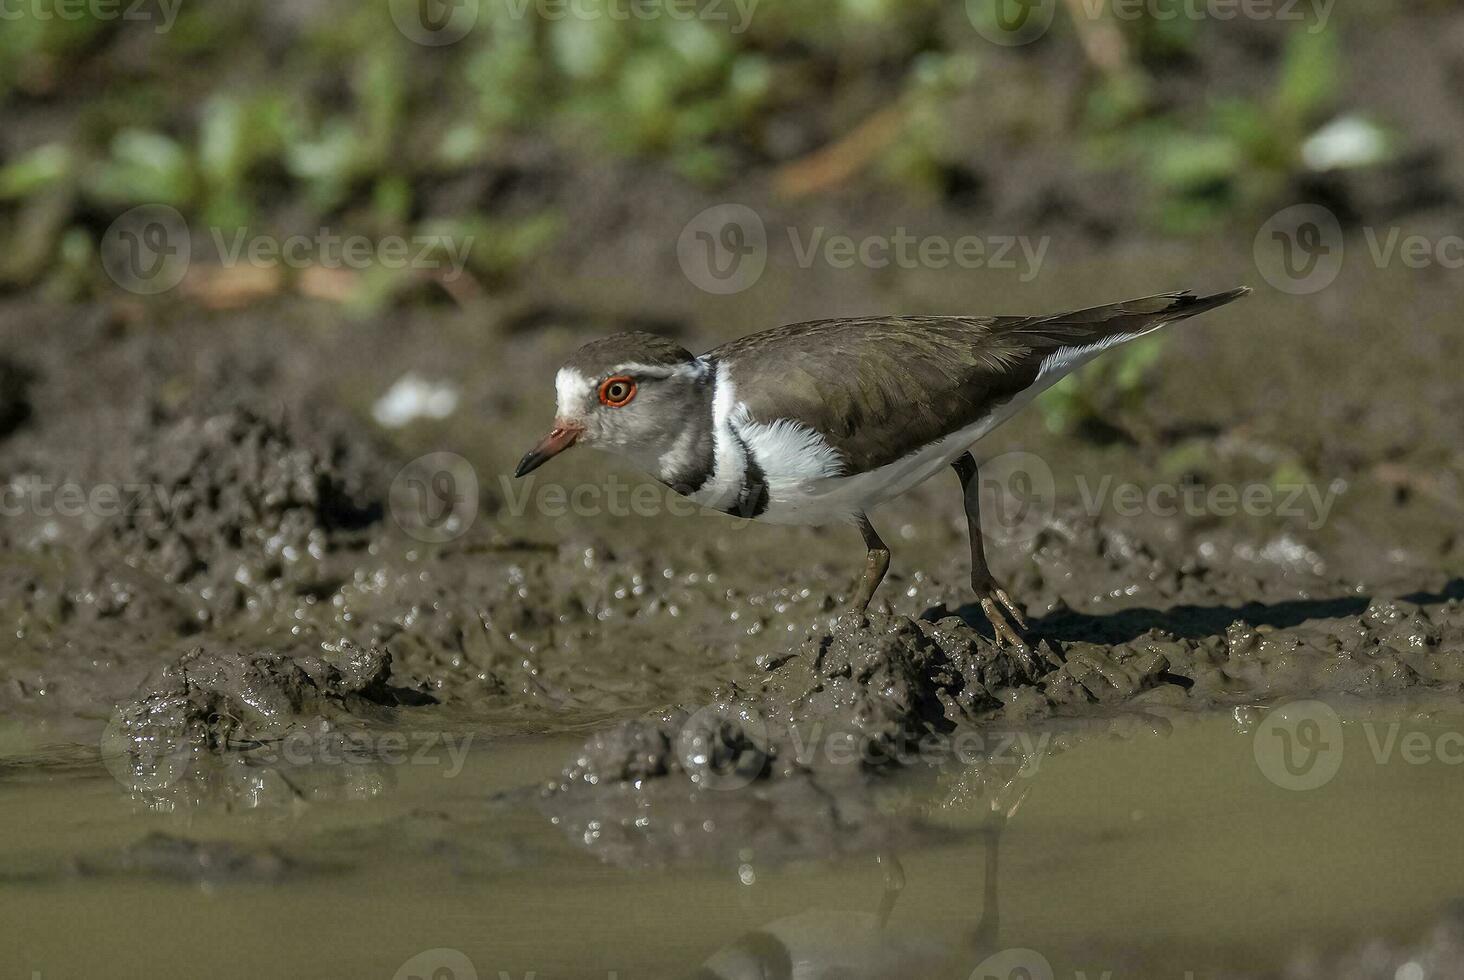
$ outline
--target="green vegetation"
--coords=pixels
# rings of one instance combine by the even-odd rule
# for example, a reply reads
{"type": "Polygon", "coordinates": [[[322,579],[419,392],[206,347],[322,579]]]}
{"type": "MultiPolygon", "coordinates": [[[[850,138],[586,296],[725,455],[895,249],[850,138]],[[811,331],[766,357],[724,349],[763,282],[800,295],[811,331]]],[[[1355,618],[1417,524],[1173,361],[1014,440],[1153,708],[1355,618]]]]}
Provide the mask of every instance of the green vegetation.
{"type": "Polygon", "coordinates": [[[1125,78],[1098,89],[1089,105],[1090,151],[1100,165],[1136,166],[1153,189],[1151,218],[1166,230],[1183,232],[1207,229],[1236,213],[1250,213],[1275,201],[1303,165],[1301,150],[1305,140],[1334,109],[1339,72],[1336,37],[1330,33],[1298,30],[1288,37],[1272,87],[1252,98],[1214,97],[1185,113],[1155,113],[1146,105],[1153,87],[1125,78]]]}
{"type": "MultiPolygon", "coordinates": [[[[979,36],[961,5],[935,0],[786,0],[716,5],[724,20],[612,16],[628,4],[579,0],[572,6],[517,0],[482,0],[475,26],[455,43],[437,47],[413,43],[395,26],[389,1],[328,0],[309,4],[181,3],[171,24],[155,2],[146,20],[21,16],[0,30],[0,102],[9,123],[0,174],[0,287],[42,286],[64,296],[99,288],[94,252],[111,219],[134,205],[165,202],[198,227],[283,235],[325,227],[369,235],[473,234],[470,270],[480,281],[499,282],[565,231],[565,221],[540,196],[504,204],[475,188],[471,176],[508,165],[522,140],[550,141],[587,164],[606,154],[649,159],[710,187],[747,172],[770,171],[833,142],[885,107],[901,108],[900,132],[861,177],[929,190],[938,186],[951,105],[974,88],[1011,87],[1010,107],[1052,103],[1040,72],[1010,72],[1011,64],[1036,64],[1048,45],[1080,58],[1076,36],[1092,26],[1073,23],[1061,4],[1049,33],[1025,48],[1003,49],[979,36]]],[[[1077,120],[1088,167],[1139,173],[1150,190],[1147,215],[1162,229],[1194,230],[1272,201],[1300,167],[1299,145],[1335,107],[1336,47],[1329,32],[1277,31],[1285,54],[1251,97],[1187,102],[1165,97],[1159,81],[1226,26],[1181,19],[1114,22],[1126,46],[1122,66],[1090,67],[1089,94],[1077,120]]],[[[370,290],[370,303],[387,302],[402,282],[383,282],[370,290]]],[[[1108,369],[1131,376],[1139,361],[1108,369]]],[[[1070,391],[1064,414],[1083,401],[1070,391]]],[[[51,9],[40,0],[17,11],[51,9]]]]}

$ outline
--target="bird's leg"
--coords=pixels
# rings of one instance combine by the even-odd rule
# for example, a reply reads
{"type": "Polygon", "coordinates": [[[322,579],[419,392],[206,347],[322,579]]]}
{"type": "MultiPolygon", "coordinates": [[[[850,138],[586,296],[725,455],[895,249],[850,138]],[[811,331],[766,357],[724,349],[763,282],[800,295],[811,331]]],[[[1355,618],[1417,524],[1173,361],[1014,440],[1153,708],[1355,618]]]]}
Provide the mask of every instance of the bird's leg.
{"type": "Polygon", "coordinates": [[[861,532],[867,551],[865,571],[850,602],[849,611],[863,616],[875,592],[887,571],[890,560],[890,552],[870,523],[866,515],[861,513],[857,518],[856,523],[861,532]]]}
{"type": "Polygon", "coordinates": [[[1008,614],[1020,630],[1028,628],[1021,610],[1005,590],[995,580],[986,561],[979,512],[979,483],[977,465],[970,453],[965,452],[951,464],[962,483],[966,516],[968,520],[971,556],[971,583],[980,605],[992,627],[998,643],[1024,644],[1022,637],[1007,619],[1008,614]]]}
{"type": "Polygon", "coordinates": [[[881,851],[875,856],[883,871],[884,886],[879,908],[876,914],[876,919],[880,930],[885,928],[906,882],[904,869],[896,854],[891,851],[881,851]]]}
{"type": "Polygon", "coordinates": [[[973,938],[978,951],[1000,949],[998,944],[1000,920],[998,890],[998,865],[1000,838],[1007,820],[1006,814],[998,812],[983,830],[985,863],[983,881],[983,898],[982,913],[976,924],[973,938]]]}

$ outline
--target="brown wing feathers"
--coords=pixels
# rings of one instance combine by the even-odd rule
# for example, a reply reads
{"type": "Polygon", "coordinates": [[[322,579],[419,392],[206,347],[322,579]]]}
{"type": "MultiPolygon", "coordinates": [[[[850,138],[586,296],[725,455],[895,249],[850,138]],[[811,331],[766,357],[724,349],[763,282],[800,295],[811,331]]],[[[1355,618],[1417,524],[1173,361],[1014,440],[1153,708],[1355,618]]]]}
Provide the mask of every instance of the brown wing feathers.
{"type": "Polygon", "coordinates": [[[1084,346],[1098,342],[1110,336],[1142,333],[1174,321],[1196,315],[1230,302],[1250,292],[1249,287],[1240,287],[1221,293],[1199,297],[1188,291],[1162,294],[1045,317],[1025,318],[1014,326],[1015,330],[1051,351],[1067,346],[1084,346]]]}
{"type": "Polygon", "coordinates": [[[766,422],[788,417],[816,429],[844,456],[848,473],[860,472],[883,465],[974,422],[995,406],[1034,384],[1044,358],[1064,348],[1089,346],[1113,337],[1138,335],[1229,302],[1250,291],[1245,287],[1199,298],[1188,292],[1162,294],[1094,308],[1041,317],[873,317],[815,321],[784,326],[736,340],[709,352],[709,357],[733,366],[739,400],[745,403],[753,420],[766,422]]]}

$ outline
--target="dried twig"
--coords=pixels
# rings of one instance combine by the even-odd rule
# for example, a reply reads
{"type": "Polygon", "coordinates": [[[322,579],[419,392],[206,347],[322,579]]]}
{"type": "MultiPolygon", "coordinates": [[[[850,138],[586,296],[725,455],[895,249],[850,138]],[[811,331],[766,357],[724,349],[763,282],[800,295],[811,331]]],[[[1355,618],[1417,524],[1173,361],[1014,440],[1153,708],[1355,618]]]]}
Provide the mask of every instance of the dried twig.
{"type": "Polygon", "coordinates": [[[902,107],[897,105],[880,110],[866,119],[852,130],[832,143],[798,160],[783,166],[774,177],[774,188],[780,195],[796,197],[825,190],[841,183],[853,176],[889,145],[902,131],[905,115],[902,107]]]}

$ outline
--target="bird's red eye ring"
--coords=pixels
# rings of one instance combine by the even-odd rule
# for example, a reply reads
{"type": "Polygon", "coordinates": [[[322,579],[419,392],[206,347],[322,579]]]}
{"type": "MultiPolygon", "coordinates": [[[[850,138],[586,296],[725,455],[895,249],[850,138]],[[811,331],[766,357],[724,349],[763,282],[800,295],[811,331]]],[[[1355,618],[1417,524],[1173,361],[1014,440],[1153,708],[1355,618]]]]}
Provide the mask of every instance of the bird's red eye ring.
{"type": "Polygon", "coordinates": [[[628,376],[618,375],[605,379],[599,387],[599,398],[602,404],[611,407],[622,407],[629,403],[635,396],[637,389],[636,382],[628,376]]]}

